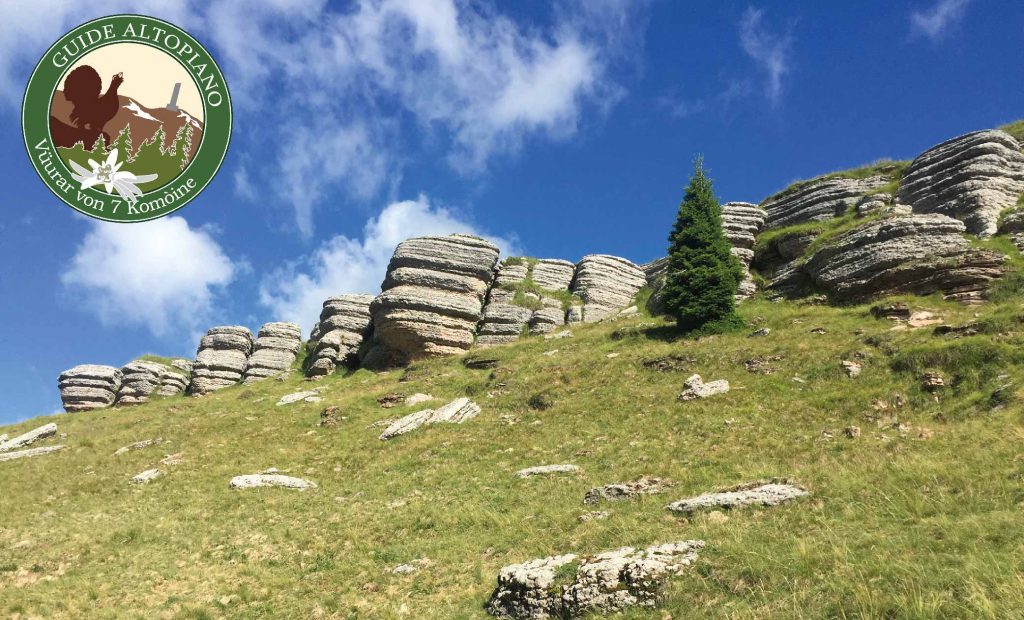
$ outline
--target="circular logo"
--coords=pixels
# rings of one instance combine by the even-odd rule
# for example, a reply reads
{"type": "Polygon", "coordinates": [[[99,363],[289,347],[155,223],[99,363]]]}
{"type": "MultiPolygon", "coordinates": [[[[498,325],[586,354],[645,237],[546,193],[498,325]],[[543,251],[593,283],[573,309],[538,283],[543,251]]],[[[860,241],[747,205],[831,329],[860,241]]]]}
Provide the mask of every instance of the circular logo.
{"type": "Polygon", "coordinates": [[[230,98],[222,72],[202,45],[182,29],[159,19],[138,15],[114,15],[90,21],[67,33],[49,48],[33,72],[26,90],[21,114],[25,144],[34,167],[48,187],[63,201],[81,213],[110,222],[139,222],[161,217],[181,208],[202,191],[219,169],[228,148],[232,118],[230,98]]]}

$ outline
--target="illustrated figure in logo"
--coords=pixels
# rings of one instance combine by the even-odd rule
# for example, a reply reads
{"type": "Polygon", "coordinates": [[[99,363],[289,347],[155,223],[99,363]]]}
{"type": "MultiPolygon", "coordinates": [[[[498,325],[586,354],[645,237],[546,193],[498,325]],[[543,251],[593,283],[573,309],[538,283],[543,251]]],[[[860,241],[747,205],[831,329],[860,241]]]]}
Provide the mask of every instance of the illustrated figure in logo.
{"type": "Polygon", "coordinates": [[[65,79],[63,92],[65,97],[73,106],[70,116],[73,126],[66,124],[51,115],[50,120],[54,143],[61,147],[72,147],[79,141],[90,145],[96,141],[102,132],[106,144],[110,144],[110,137],[103,129],[107,122],[114,118],[119,108],[118,89],[124,81],[121,71],[113,76],[106,92],[101,97],[100,92],[102,83],[99,75],[94,68],[88,65],[83,65],[73,70],[65,79]]]}

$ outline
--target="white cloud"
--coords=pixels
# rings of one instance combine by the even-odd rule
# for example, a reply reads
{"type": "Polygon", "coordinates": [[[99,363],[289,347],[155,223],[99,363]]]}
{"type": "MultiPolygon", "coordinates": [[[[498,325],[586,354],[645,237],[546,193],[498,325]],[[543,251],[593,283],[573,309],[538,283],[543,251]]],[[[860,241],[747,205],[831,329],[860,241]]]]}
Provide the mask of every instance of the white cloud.
{"type": "Polygon", "coordinates": [[[790,61],[793,39],[788,31],[781,34],[769,30],[763,23],[764,11],[750,6],[744,13],[740,21],[739,32],[741,47],[766,75],[765,93],[769,101],[774,105],[780,102],[783,89],[783,78],[790,70],[790,61]]]}
{"type": "Polygon", "coordinates": [[[962,19],[970,0],[940,0],[927,11],[913,11],[910,16],[911,36],[924,36],[932,40],[937,40],[943,37],[950,27],[962,19]]]}
{"type": "Polygon", "coordinates": [[[129,225],[94,222],[60,279],[68,290],[82,300],[83,306],[95,313],[103,324],[142,325],[161,338],[179,330],[193,331],[206,325],[212,314],[215,293],[233,280],[238,269],[207,230],[191,228],[186,220],[179,216],[171,216],[152,221],[129,225]]]}
{"type": "Polygon", "coordinates": [[[421,195],[416,199],[392,203],[367,222],[361,239],[338,235],[326,241],[307,258],[272,273],[263,280],[260,292],[261,303],[270,309],[274,319],[299,322],[307,332],[319,316],[323,301],[331,296],[346,293],[377,293],[384,278],[387,266],[395,247],[409,237],[455,233],[469,233],[485,237],[498,245],[504,256],[519,253],[515,239],[486,234],[448,209],[431,205],[427,197],[421,195]]]}

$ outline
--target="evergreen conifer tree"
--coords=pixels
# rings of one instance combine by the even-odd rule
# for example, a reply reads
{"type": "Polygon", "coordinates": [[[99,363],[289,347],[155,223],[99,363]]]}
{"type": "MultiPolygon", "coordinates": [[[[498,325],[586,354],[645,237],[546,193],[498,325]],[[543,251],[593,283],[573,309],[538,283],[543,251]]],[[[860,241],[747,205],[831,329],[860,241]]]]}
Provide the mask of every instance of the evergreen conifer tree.
{"type": "Polygon", "coordinates": [[[714,194],[711,180],[705,175],[702,158],[698,157],[694,164],[694,171],[682,202],[670,236],[669,260],[664,287],[661,294],[666,312],[676,320],[679,327],[685,331],[701,330],[706,333],[725,331],[742,325],[742,321],[735,313],[735,296],[742,278],[742,269],[724,233],[721,223],[721,208],[714,194]]]}

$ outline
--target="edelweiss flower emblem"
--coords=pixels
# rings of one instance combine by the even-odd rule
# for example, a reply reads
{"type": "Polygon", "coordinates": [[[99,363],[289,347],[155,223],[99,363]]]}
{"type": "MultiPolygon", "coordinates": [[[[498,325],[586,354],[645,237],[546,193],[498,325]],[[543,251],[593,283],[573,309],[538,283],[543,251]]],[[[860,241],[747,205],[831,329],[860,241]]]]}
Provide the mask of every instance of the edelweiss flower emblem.
{"type": "Polygon", "coordinates": [[[87,162],[92,170],[87,170],[81,165],[73,161],[69,162],[75,173],[71,175],[74,180],[79,182],[82,190],[101,184],[107,193],[112,193],[115,189],[119,195],[133,205],[142,194],[137,185],[155,180],[158,175],[154,174],[136,175],[130,172],[119,170],[124,162],[118,162],[118,149],[114,148],[110,152],[105,160],[101,165],[91,158],[87,162]]]}

